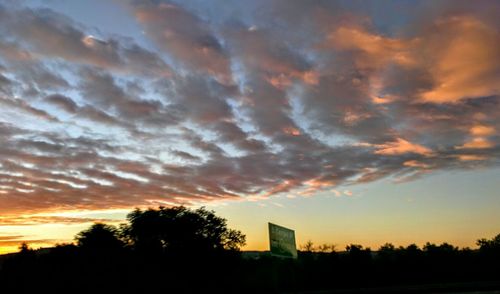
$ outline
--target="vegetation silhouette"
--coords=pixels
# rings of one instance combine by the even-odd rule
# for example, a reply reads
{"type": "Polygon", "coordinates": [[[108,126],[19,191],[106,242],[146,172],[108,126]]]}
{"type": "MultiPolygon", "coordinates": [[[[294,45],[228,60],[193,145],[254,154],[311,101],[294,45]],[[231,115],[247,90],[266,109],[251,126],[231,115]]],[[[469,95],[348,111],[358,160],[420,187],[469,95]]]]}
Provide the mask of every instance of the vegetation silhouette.
{"type": "Polygon", "coordinates": [[[245,243],[245,237],[241,232],[227,228],[226,220],[217,216],[211,211],[202,208],[195,210],[191,210],[185,207],[181,206],[169,208],[161,207],[157,210],[153,209],[144,210],[136,209],[126,217],[130,224],[121,226],[122,236],[129,246],[142,253],[152,254],[171,253],[180,254],[184,253],[204,255],[210,253],[227,251],[238,251],[245,243]]]}
{"type": "Polygon", "coordinates": [[[111,254],[120,251],[124,248],[124,243],[120,238],[119,231],[113,226],[100,223],[95,223],[88,229],[83,231],[76,235],[75,239],[78,247],[84,251],[93,254],[111,254]]]}
{"type": "Polygon", "coordinates": [[[127,222],[118,227],[97,223],[76,235],[74,244],[61,244],[49,249],[33,250],[26,244],[21,244],[19,253],[0,257],[0,289],[2,293],[22,293],[36,291],[92,293],[256,293],[298,293],[313,291],[333,291],[337,293],[413,293],[494,290],[500,289],[500,234],[491,239],[481,239],[477,241],[478,249],[458,248],[448,243],[438,244],[427,243],[421,248],[414,244],[404,247],[387,243],[375,251],[357,244],[350,244],[342,251],[337,251],[334,245],[327,244],[316,246],[310,241],[301,247],[297,260],[276,258],[264,253],[250,257],[239,250],[245,243],[245,236],[239,231],[228,228],[226,220],[203,208],[193,210],[182,206],[176,207],[141,210],[136,209],[127,216],[127,222]]]}

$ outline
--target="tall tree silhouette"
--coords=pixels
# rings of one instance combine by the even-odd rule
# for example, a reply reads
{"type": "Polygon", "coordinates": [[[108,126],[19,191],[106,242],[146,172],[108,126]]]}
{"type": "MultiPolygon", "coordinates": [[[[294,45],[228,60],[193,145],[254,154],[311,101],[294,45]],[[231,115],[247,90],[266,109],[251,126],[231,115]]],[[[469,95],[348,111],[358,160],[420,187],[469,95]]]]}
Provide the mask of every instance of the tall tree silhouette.
{"type": "Polygon", "coordinates": [[[96,253],[106,253],[115,252],[123,248],[124,244],[119,237],[118,230],[113,226],[100,223],[95,223],[88,229],[83,231],[76,235],[75,239],[78,246],[85,251],[96,253]]]}
{"type": "Polygon", "coordinates": [[[208,211],[204,207],[194,210],[181,206],[168,208],[162,207],[155,209],[142,210],[137,209],[130,213],[127,217],[129,224],[122,227],[123,233],[127,243],[139,251],[151,253],[158,252],[168,252],[173,253],[188,252],[192,253],[199,252],[210,252],[230,250],[235,251],[239,250],[245,243],[245,237],[240,231],[229,229],[225,219],[216,216],[213,211],[208,211]]]}

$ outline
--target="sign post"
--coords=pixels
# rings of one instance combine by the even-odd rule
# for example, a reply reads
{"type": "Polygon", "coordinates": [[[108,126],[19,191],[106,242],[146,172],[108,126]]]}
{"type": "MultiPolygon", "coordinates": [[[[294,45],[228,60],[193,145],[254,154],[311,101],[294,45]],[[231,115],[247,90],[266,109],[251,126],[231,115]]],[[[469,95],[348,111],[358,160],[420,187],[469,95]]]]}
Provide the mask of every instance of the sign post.
{"type": "Polygon", "coordinates": [[[280,257],[297,259],[297,252],[295,238],[295,234],[293,230],[280,226],[275,224],[269,223],[269,233],[270,247],[271,255],[280,257]]]}

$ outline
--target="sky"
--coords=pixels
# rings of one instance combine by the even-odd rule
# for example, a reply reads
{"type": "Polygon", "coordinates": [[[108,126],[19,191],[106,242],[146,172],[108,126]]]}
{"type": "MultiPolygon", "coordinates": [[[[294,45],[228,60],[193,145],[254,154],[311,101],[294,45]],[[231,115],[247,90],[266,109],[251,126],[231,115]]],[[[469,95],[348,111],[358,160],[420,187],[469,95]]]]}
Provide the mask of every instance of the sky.
{"type": "Polygon", "coordinates": [[[351,242],[375,248],[387,242],[400,245],[449,242],[461,247],[475,247],[475,240],[500,234],[500,58],[500,3],[496,1],[266,1],[58,0],[0,0],[0,253],[16,251],[20,242],[29,242],[34,248],[72,241],[74,235],[94,222],[120,223],[131,209],[174,205],[205,206],[228,220],[228,225],[248,235],[245,250],[267,250],[267,221],[295,229],[298,245],[307,242],[335,244],[339,250],[351,242]]]}

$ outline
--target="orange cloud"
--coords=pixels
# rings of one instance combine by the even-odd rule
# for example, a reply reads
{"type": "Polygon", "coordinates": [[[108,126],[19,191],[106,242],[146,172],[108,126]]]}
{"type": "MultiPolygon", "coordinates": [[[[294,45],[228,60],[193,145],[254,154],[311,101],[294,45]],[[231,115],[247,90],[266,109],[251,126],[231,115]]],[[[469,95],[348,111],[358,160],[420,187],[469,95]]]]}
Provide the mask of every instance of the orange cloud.
{"type": "Polygon", "coordinates": [[[270,189],[263,195],[251,196],[251,198],[256,199],[263,199],[267,198],[272,195],[278,194],[283,192],[287,192],[294,188],[297,184],[297,182],[293,180],[285,180],[270,189]]]}
{"type": "Polygon", "coordinates": [[[300,130],[294,127],[290,127],[292,126],[283,128],[283,132],[286,134],[294,136],[300,136],[301,134],[300,130]]]}
{"type": "Polygon", "coordinates": [[[474,138],[470,141],[456,148],[459,149],[481,149],[490,148],[494,146],[494,144],[488,140],[482,137],[478,137],[474,138]]]}
{"type": "Polygon", "coordinates": [[[486,136],[493,135],[495,132],[495,128],[488,126],[480,125],[476,125],[470,128],[470,133],[474,136],[486,136]]]}
{"type": "Polygon", "coordinates": [[[500,94],[499,72],[500,62],[500,40],[497,30],[471,17],[454,17],[438,22],[434,28],[433,36],[423,43],[425,55],[433,56],[430,70],[436,85],[433,89],[422,94],[422,99],[431,102],[456,102],[464,98],[474,98],[500,94]]]}
{"type": "Polygon", "coordinates": [[[457,156],[460,161],[479,161],[486,160],[487,158],[486,156],[478,155],[466,154],[462,154],[457,156]]]}
{"type": "Polygon", "coordinates": [[[306,188],[298,193],[300,195],[306,197],[311,196],[317,192],[321,191],[327,188],[331,187],[335,185],[335,182],[330,180],[325,180],[317,178],[316,179],[312,179],[305,182],[304,181],[304,185],[306,186],[306,188]]]}
{"type": "Polygon", "coordinates": [[[457,146],[456,149],[484,149],[493,147],[495,144],[488,140],[487,136],[495,134],[495,128],[488,126],[478,124],[473,126],[469,129],[469,133],[474,137],[469,141],[460,146],[457,146]]]}
{"type": "Polygon", "coordinates": [[[368,118],[371,116],[369,113],[364,113],[351,111],[347,111],[344,116],[343,121],[348,125],[355,125],[359,122],[368,118]]]}
{"type": "Polygon", "coordinates": [[[406,153],[414,153],[429,156],[433,151],[428,148],[418,144],[412,143],[408,141],[401,138],[398,138],[396,141],[378,145],[376,145],[377,149],[374,154],[389,155],[398,155],[406,153]]]}
{"type": "Polygon", "coordinates": [[[317,71],[311,70],[312,71],[307,71],[302,74],[302,78],[305,83],[309,85],[317,85],[319,81],[319,74],[317,71]]]}
{"type": "Polygon", "coordinates": [[[420,99],[426,102],[443,103],[452,103],[467,98],[475,98],[500,94],[500,84],[498,80],[500,64],[500,39],[497,30],[472,17],[464,16],[456,16],[438,21],[420,36],[408,39],[389,38],[384,36],[369,32],[363,28],[351,26],[342,26],[328,35],[326,46],[342,51],[348,51],[354,53],[354,60],[359,70],[372,70],[369,77],[371,91],[370,95],[375,103],[389,103],[394,97],[385,99],[383,94],[384,86],[379,77],[382,70],[392,63],[403,67],[419,69],[429,74],[433,82],[433,87],[417,94],[420,99]]]}
{"type": "Polygon", "coordinates": [[[283,90],[291,85],[292,85],[292,80],[287,76],[283,74],[279,74],[281,75],[274,76],[267,78],[267,81],[272,85],[278,89],[283,90]]]}
{"type": "Polygon", "coordinates": [[[56,216],[45,215],[9,215],[5,216],[0,216],[0,226],[25,226],[30,225],[51,224],[55,223],[62,224],[80,224],[96,222],[116,222],[116,220],[100,218],[73,217],[56,216]]]}
{"type": "Polygon", "coordinates": [[[376,104],[385,104],[393,102],[397,98],[393,95],[386,95],[382,97],[380,96],[372,96],[371,98],[373,103],[376,104]]]}
{"type": "Polygon", "coordinates": [[[382,66],[391,61],[404,65],[412,65],[414,61],[409,51],[411,43],[406,42],[405,40],[393,39],[370,33],[361,28],[344,26],[331,33],[327,38],[327,42],[332,46],[341,50],[354,50],[361,53],[356,60],[358,67],[363,68],[376,68],[382,66]]]}
{"type": "Polygon", "coordinates": [[[402,164],[405,166],[410,167],[424,168],[428,168],[429,166],[429,165],[416,160],[408,160],[410,161],[406,161],[402,164]]]}
{"type": "Polygon", "coordinates": [[[287,88],[293,84],[293,78],[297,78],[301,80],[306,84],[312,86],[317,85],[319,81],[319,73],[313,70],[302,72],[297,71],[292,69],[289,73],[282,73],[265,78],[269,83],[278,89],[283,90],[287,88]]]}

